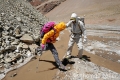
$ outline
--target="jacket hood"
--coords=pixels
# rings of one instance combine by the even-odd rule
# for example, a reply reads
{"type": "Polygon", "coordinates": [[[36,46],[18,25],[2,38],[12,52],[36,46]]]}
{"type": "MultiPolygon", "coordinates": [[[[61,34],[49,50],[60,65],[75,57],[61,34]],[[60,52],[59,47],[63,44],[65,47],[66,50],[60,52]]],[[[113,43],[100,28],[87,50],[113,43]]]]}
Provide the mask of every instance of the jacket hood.
{"type": "Polygon", "coordinates": [[[65,29],[66,28],[66,24],[63,22],[58,23],[55,27],[55,28],[57,31],[61,31],[65,29]]]}

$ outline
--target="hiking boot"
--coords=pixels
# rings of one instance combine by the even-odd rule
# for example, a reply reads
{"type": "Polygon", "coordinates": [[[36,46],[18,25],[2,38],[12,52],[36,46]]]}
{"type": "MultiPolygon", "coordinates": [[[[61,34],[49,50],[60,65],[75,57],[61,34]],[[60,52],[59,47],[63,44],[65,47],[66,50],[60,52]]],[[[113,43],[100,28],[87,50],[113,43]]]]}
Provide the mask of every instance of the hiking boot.
{"type": "Polygon", "coordinates": [[[78,58],[84,61],[85,61],[87,60],[83,57],[80,57],[82,58],[78,58]]]}

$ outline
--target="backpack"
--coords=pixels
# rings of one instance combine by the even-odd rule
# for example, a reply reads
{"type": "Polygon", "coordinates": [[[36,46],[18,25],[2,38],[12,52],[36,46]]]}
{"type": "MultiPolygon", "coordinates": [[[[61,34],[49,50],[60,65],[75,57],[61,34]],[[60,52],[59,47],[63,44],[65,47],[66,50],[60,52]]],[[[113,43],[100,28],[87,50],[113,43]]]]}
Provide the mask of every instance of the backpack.
{"type": "MultiPolygon", "coordinates": [[[[76,18],[84,23],[82,24],[85,25],[84,18],[78,17],[76,18]]],[[[80,34],[82,34],[83,33],[80,27],[80,25],[78,25],[79,28],[81,32],[80,34]]]]}
{"type": "Polygon", "coordinates": [[[82,21],[85,26],[84,18],[78,17],[77,16],[78,20],[82,21]]]}
{"type": "Polygon", "coordinates": [[[55,22],[48,22],[45,24],[44,25],[41,29],[40,32],[40,38],[43,38],[46,33],[53,29],[54,31],[55,22]]]}

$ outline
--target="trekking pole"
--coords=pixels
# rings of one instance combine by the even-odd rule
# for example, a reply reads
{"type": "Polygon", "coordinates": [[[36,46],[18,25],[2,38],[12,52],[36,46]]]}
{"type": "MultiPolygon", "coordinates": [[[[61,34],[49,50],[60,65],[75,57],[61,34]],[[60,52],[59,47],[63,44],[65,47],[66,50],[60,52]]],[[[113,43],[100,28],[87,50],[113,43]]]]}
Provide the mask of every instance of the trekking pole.
{"type": "Polygon", "coordinates": [[[37,52],[37,54],[39,57],[38,62],[36,68],[36,74],[38,69],[40,62],[39,64],[40,60],[40,59],[42,55],[43,50],[39,50],[41,51],[37,52]]]}

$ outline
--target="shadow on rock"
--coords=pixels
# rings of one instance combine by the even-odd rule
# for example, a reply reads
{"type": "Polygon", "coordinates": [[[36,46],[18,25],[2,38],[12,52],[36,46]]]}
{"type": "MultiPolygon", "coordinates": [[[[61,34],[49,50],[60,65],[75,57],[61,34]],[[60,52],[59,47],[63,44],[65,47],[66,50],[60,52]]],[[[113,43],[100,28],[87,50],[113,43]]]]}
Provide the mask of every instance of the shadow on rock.
{"type": "Polygon", "coordinates": [[[90,62],[91,60],[89,59],[91,58],[86,55],[83,55],[82,58],[85,62],[86,61],[90,62]]]}
{"type": "Polygon", "coordinates": [[[62,64],[66,66],[68,64],[74,64],[76,62],[72,61],[68,60],[70,59],[65,58],[62,60],[62,64]]]}
{"type": "MultiPolygon", "coordinates": [[[[78,56],[71,56],[71,58],[70,59],[64,58],[62,61],[63,65],[67,66],[65,65],[69,64],[74,64],[75,62],[70,60],[73,58],[78,58],[78,56]]],[[[89,59],[91,58],[86,55],[83,55],[82,58],[79,59],[81,60],[90,62],[91,60],[89,59]]]]}

